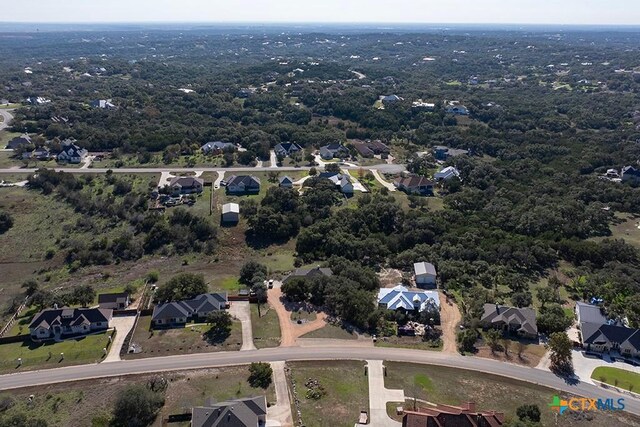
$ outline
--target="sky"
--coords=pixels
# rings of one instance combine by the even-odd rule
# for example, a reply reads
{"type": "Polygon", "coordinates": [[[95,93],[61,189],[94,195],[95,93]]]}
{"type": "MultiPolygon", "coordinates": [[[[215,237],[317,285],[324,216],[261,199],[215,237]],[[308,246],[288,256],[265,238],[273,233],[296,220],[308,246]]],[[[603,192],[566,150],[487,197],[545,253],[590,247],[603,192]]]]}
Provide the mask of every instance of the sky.
{"type": "Polygon", "coordinates": [[[640,25],[640,0],[26,0],[14,1],[6,0],[0,8],[0,22],[60,22],[64,23],[159,22],[208,22],[212,23],[243,22],[388,23],[439,23],[564,24],[640,25]]]}

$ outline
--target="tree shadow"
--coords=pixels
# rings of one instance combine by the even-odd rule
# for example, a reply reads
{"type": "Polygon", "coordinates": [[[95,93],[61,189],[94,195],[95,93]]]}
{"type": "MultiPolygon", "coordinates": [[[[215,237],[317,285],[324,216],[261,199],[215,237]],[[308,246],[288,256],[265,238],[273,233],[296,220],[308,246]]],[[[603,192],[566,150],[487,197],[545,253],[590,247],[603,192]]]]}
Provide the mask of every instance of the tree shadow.
{"type": "Polygon", "coordinates": [[[231,335],[231,328],[222,329],[216,328],[211,328],[203,334],[203,340],[212,345],[216,345],[224,343],[231,335]]]}

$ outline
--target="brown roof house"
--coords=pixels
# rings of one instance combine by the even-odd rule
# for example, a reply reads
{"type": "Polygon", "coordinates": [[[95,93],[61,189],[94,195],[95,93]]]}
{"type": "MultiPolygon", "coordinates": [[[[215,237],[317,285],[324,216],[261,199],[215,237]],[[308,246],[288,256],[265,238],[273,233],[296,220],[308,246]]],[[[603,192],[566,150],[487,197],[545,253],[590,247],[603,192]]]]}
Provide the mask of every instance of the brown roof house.
{"type": "Polygon", "coordinates": [[[192,408],[192,412],[191,427],[260,427],[266,425],[267,405],[265,396],[257,396],[259,397],[238,399],[217,403],[207,402],[205,406],[192,408]]]}
{"type": "Polygon", "coordinates": [[[169,186],[173,195],[197,193],[203,192],[204,180],[200,178],[190,177],[174,177],[170,182],[169,186]]]}
{"type": "Polygon", "coordinates": [[[97,331],[108,329],[112,316],[112,309],[88,308],[62,308],[60,309],[47,309],[42,311],[35,316],[29,326],[31,337],[35,340],[60,339],[69,336],[75,336],[87,334],[97,331]]]}
{"type": "Polygon", "coordinates": [[[484,327],[501,329],[509,332],[513,332],[525,337],[532,338],[537,337],[538,332],[535,311],[530,308],[517,308],[488,303],[484,305],[484,313],[481,319],[481,323],[484,327]]]}
{"type": "Polygon", "coordinates": [[[415,175],[410,176],[402,177],[395,180],[394,184],[399,190],[403,191],[408,194],[429,195],[433,195],[434,182],[423,176],[415,175]]]}
{"type": "Polygon", "coordinates": [[[422,407],[415,411],[404,411],[402,426],[405,427],[498,427],[503,425],[505,420],[504,413],[492,411],[476,411],[475,404],[470,402],[461,407],[456,406],[439,404],[428,407],[422,407]]]}

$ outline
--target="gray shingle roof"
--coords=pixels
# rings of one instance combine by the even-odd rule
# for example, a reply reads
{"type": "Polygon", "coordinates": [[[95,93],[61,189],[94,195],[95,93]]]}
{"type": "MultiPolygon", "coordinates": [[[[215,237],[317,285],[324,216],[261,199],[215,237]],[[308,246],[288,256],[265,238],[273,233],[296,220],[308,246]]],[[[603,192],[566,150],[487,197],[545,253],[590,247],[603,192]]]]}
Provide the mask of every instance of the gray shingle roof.
{"type": "Polygon", "coordinates": [[[192,427],[255,427],[259,425],[259,417],[265,417],[267,412],[266,400],[264,396],[257,396],[259,397],[239,399],[213,404],[212,403],[202,407],[194,407],[192,410],[192,418],[191,423],[192,427]]]}
{"type": "Polygon", "coordinates": [[[484,313],[481,319],[481,322],[486,325],[497,324],[506,324],[519,326],[519,329],[529,334],[533,335],[537,334],[537,327],[535,311],[530,308],[520,308],[504,306],[501,306],[497,304],[484,304],[484,313]]]}
{"type": "Polygon", "coordinates": [[[199,295],[190,300],[175,301],[157,305],[153,310],[152,321],[184,317],[189,318],[196,314],[209,312],[217,310],[221,310],[225,308],[227,303],[227,293],[210,293],[199,295]]]}

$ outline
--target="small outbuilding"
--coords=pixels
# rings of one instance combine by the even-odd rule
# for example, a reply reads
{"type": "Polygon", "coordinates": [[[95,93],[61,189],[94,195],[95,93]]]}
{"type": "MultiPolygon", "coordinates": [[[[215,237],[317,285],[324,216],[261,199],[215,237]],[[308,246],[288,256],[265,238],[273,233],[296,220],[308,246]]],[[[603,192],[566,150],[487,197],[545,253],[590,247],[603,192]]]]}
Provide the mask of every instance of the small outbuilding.
{"type": "Polygon", "coordinates": [[[239,220],[239,215],[240,211],[239,204],[235,203],[228,203],[223,205],[222,210],[222,219],[221,217],[223,223],[237,223],[239,220]]]}
{"type": "Polygon", "coordinates": [[[418,262],[414,264],[415,282],[418,287],[436,287],[436,278],[437,276],[435,267],[433,264],[425,262],[418,262]]]}

